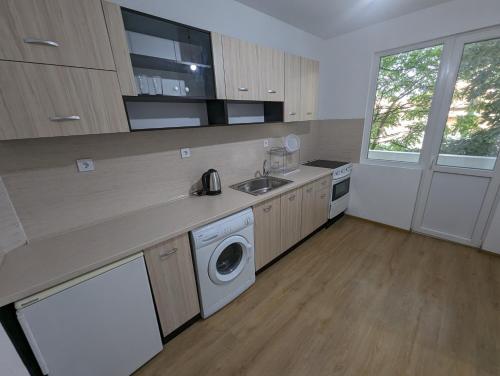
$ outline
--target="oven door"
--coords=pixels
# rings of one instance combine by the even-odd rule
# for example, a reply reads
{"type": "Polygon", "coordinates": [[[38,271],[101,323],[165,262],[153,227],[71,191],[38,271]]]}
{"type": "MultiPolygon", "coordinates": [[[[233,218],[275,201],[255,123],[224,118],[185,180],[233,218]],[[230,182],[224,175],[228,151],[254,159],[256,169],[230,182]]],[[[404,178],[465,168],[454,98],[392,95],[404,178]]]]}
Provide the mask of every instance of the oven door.
{"type": "Polygon", "coordinates": [[[332,198],[332,202],[333,202],[341,198],[349,193],[350,181],[350,176],[345,178],[337,181],[333,180],[332,198]]]}

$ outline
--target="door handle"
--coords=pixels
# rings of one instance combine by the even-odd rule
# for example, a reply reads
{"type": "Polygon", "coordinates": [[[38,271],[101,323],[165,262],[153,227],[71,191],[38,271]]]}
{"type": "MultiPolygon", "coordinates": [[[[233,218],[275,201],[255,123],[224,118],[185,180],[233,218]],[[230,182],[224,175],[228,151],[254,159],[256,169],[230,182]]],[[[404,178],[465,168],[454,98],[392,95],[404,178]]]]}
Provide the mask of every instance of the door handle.
{"type": "Polygon", "coordinates": [[[82,119],[77,115],[72,115],[70,116],[57,116],[48,118],[50,119],[50,120],[55,122],[68,121],[74,121],[82,119]]]}
{"type": "Polygon", "coordinates": [[[174,254],[178,251],[178,248],[174,248],[171,250],[163,253],[159,255],[160,260],[161,260],[165,259],[174,254]]]}
{"type": "Polygon", "coordinates": [[[428,168],[430,169],[428,170],[432,170],[432,169],[436,162],[437,156],[435,155],[434,154],[431,158],[428,168]]]}
{"type": "Polygon", "coordinates": [[[23,39],[24,42],[30,44],[36,44],[54,47],[59,47],[59,43],[58,43],[54,41],[31,37],[27,37],[23,39]]]}

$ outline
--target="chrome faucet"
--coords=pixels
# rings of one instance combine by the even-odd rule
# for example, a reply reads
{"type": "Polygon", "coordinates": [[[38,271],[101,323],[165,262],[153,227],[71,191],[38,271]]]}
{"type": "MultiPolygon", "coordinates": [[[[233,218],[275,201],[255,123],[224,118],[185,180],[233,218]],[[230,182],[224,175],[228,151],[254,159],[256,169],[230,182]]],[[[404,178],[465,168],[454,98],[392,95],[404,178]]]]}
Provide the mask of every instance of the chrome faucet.
{"type": "Polygon", "coordinates": [[[270,174],[270,170],[267,169],[267,159],[264,159],[262,167],[262,172],[260,171],[256,171],[255,176],[256,177],[262,177],[267,176],[270,174]]]}

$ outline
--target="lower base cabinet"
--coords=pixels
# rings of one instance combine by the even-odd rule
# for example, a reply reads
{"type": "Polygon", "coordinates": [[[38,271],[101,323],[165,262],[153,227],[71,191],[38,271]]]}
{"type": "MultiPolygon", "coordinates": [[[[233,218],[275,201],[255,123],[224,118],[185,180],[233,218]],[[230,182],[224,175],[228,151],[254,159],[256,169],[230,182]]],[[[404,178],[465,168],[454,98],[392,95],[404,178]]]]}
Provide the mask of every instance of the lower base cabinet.
{"type": "Polygon", "coordinates": [[[281,254],[281,199],[279,196],[275,198],[255,206],[253,209],[254,213],[255,258],[256,270],[260,269],[281,254]]]}
{"type": "Polygon", "coordinates": [[[144,251],[151,284],[160,321],[163,335],[166,336],[197,315],[200,311],[196,282],[188,235],[187,233],[180,236],[154,246],[144,251]]]}
{"type": "Polygon", "coordinates": [[[255,239],[255,262],[257,271],[303,239],[325,223],[328,219],[328,215],[330,199],[331,177],[327,176],[281,195],[258,205],[253,208],[255,221],[254,227],[255,239]]]}

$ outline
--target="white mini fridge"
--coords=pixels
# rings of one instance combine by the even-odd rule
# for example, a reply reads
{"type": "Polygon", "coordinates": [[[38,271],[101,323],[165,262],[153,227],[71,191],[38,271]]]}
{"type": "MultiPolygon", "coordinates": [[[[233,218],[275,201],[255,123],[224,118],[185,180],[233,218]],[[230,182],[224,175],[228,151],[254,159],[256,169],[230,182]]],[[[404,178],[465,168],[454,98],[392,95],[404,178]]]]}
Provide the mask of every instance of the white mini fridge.
{"type": "Polygon", "coordinates": [[[65,283],[16,303],[17,315],[19,321],[44,374],[52,376],[122,376],[129,375],[162,350],[162,344],[144,259],[141,253],[65,283]]]}

